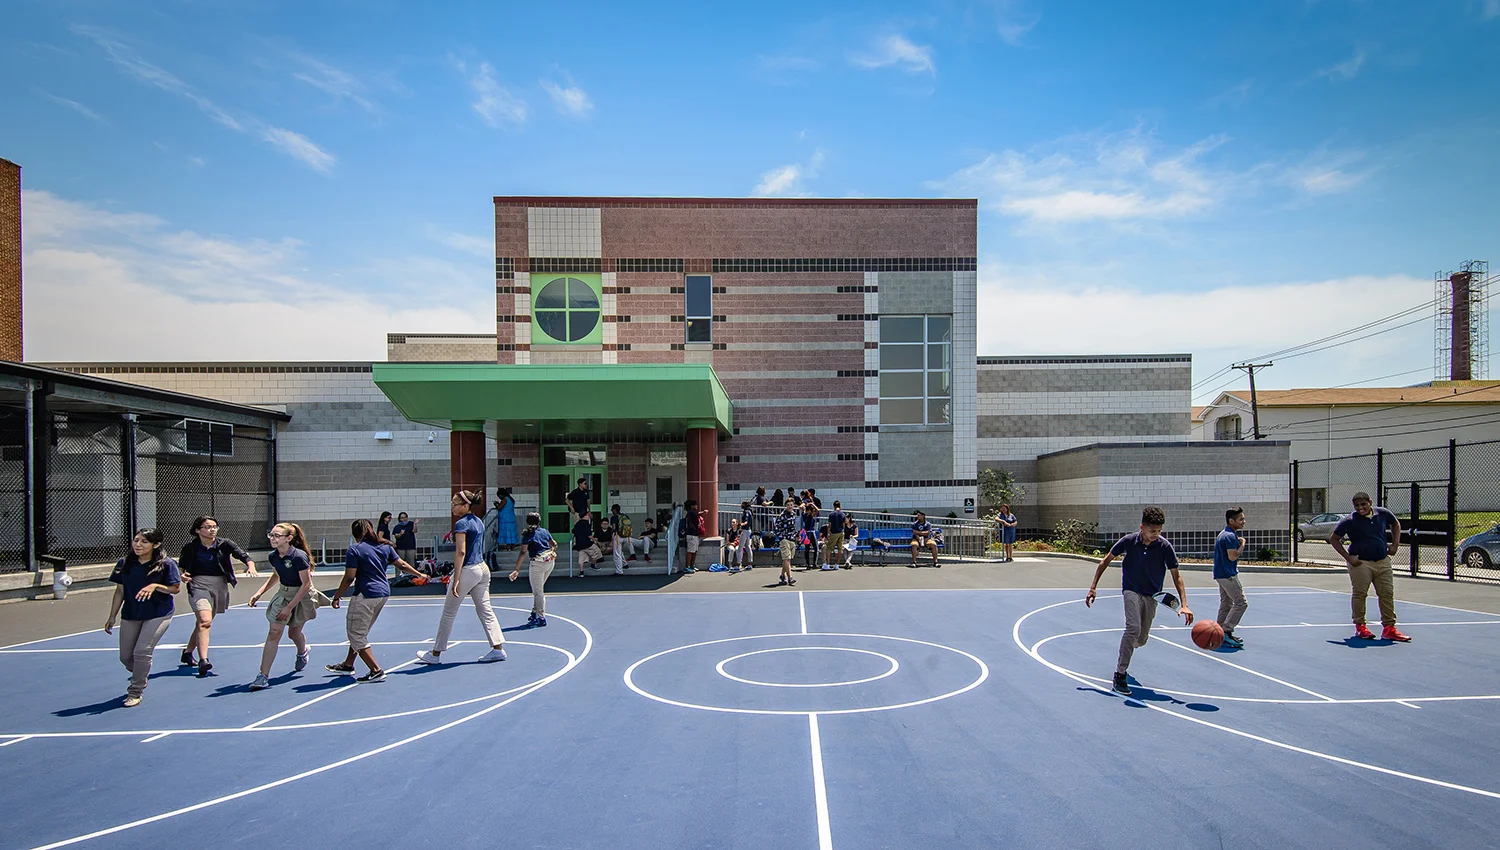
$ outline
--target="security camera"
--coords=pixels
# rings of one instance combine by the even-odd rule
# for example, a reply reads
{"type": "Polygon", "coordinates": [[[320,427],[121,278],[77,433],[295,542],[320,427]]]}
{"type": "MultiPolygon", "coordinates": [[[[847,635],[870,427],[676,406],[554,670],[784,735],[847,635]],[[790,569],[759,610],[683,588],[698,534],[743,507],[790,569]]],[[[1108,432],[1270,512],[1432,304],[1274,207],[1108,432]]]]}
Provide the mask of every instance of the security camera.
{"type": "Polygon", "coordinates": [[[429,431],[427,437],[427,442],[431,443],[435,442],[436,435],[434,431],[429,431]]]}

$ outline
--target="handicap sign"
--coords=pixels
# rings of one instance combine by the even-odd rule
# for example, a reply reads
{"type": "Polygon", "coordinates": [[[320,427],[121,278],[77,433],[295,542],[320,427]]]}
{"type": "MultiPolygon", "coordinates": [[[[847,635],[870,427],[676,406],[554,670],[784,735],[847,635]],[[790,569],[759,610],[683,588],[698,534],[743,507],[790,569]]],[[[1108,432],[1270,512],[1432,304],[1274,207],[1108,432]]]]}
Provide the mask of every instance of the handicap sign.
{"type": "Polygon", "coordinates": [[[972,514],[976,512],[975,502],[975,498],[964,498],[964,513],[968,514],[972,514]]]}

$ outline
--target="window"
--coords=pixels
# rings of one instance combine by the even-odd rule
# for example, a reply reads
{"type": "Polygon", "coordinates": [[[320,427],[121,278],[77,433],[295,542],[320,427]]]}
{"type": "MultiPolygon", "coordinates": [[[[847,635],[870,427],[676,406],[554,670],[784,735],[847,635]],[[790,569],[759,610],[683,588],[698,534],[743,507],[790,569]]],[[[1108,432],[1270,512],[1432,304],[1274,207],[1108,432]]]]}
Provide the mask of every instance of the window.
{"type": "Polygon", "coordinates": [[[601,300],[602,280],[600,275],[578,273],[561,275],[535,275],[533,279],[532,313],[534,321],[533,344],[598,343],[602,341],[601,318],[601,300]]]}
{"type": "Polygon", "coordinates": [[[1221,417],[1215,420],[1215,440],[1242,440],[1242,421],[1240,416],[1236,414],[1221,417]]]}
{"type": "Polygon", "coordinates": [[[185,434],[185,452],[191,454],[222,456],[233,456],[233,425],[216,423],[186,418],[183,423],[185,434]]]}
{"type": "Polygon", "coordinates": [[[707,275],[686,275],[685,280],[685,300],[686,342],[693,343],[697,342],[708,343],[712,341],[712,277],[707,275]]]}
{"type": "Polygon", "coordinates": [[[879,321],[879,399],[881,424],[944,425],[951,423],[951,366],[952,316],[882,316],[879,321]]]}

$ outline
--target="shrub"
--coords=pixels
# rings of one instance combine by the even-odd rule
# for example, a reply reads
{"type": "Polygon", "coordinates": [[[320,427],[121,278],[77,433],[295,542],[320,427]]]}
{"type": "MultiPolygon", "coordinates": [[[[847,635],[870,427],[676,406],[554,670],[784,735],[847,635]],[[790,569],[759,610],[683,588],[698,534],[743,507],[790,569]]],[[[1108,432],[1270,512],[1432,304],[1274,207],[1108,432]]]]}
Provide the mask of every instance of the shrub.
{"type": "Polygon", "coordinates": [[[1257,552],[1257,559],[1263,561],[1278,561],[1284,558],[1283,554],[1273,548],[1267,547],[1261,547],[1257,552]]]}
{"type": "Polygon", "coordinates": [[[1052,544],[1059,550],[1071,552],[1085,552],[1085,544],[1088,539],[1097,529],[1097,523],[1085,523],[1081,520],[1071,519],[1065,519],[1057,522],[1054,528],[1052,544]]]}

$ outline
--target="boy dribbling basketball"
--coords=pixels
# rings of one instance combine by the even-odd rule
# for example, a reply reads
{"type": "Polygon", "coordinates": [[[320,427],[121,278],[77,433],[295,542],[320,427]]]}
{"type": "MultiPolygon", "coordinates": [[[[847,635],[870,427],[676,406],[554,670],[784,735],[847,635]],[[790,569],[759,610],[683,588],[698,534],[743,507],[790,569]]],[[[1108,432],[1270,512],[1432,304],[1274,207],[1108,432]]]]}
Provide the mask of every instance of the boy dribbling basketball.
{"type": "Polygon", "coordinates": [[[1185,599],[1185,592],[1173,546],[1161,533],[1165,520],[1164,510],[1156,506],[1147,506],[1143,511],[1139,531],[1122,537],[1101,560],[1085,598],[1086,607],[1095,601],[1098,581],[1115,557],[1122,556],[1122,593],[1125,621],[1112,688],[1117,693],[1128,696],[1132,693],[1127,682],[1127,670],[1135,649],[1146,644],[1160,598],[1172,607],[1174,602],[1180,602],[1178,612],[1190,626],[1194,617],[1185,599]],[[1176,591],[1175,601],[1169,594],[1162,594],[1165,574],[1170,569],[1176,591]]]}

